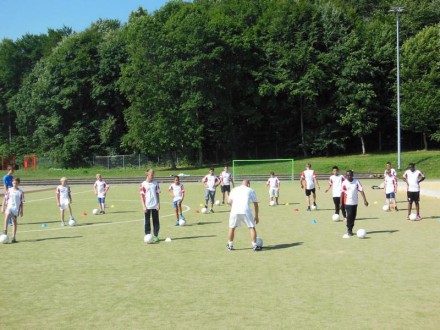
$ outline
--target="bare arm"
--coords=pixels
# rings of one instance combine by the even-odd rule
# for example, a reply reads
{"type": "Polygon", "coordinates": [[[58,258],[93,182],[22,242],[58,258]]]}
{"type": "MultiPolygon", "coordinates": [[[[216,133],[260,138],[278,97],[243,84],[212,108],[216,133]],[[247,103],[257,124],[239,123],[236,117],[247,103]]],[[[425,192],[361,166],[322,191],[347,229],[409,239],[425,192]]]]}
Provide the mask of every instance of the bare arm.
{"type": "Polygon", "coordinates": [[[364,201],[364,205],[367,206],[369,205],[368,200],[367,202],[366,196],[364,192],[365,191],[362,191],[360,192],[362,196],[364,201]]]}
{"type": "Polygon", "coordinates": [[[256,224],[260,223],[259,222],[259,207],[258,202],[253,202],[254,206],[255,214],[254,219],[256,224]]]}

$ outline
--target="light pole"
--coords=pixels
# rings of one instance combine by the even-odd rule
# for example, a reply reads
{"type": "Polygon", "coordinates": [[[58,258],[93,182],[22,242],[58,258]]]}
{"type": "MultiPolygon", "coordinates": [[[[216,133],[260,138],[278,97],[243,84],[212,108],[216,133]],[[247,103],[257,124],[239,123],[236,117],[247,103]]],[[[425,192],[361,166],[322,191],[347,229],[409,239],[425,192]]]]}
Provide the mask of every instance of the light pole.
{"type": "Polygon", "coordinates": [[[397,139],[398,169],[401,170],[401,139],[400,116],[400,67],[399,44],[399,14],[404,11],[404,7],[391,7],[389,11],[390,12],[396,13],[396,41],[397,47],[396,45],[397,69],[397,139]]]}

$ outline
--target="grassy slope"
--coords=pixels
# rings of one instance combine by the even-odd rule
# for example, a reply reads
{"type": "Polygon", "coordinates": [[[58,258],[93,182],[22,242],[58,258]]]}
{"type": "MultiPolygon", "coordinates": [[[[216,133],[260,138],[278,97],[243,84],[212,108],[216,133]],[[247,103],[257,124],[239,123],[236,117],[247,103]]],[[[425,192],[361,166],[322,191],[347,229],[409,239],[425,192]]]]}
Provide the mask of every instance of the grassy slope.
{"type": "MultiPolygon", "coordinates": [[[[391,161],[396,169],[397,167],[396,153],[381,153],[379,154],[355,155],[348,155],[333,157],[323,157],[296,159],[294,165],[294,169],[295,173],[300,173],[304,168],[306,163],[310,162],[315,170],[319,173],[329,173],[333,165],[338,165],[341,170],[352,169],[356,172],[377,172],[382,173],[385,167],[386,161],[391,161]]],[[[17,171],[16,176],[23,178],[58,178],[62,176],[66,176],[70,178],[77,178],[94,177],[96,173],[100,173],[105,177],[119,177],[144,176],[144,169],[131,168],[125,169],[85,168],[65,170],[57,169],[50,169],[31,171],[17,171]]],[[[414,151],[414,152],[402,152],[402,170],[398,172],[401,175],[409,162],[413,162],[417,164],[417,168],[423,171],[428,178],[440,178],[440,151],[414,151]]],[[[165,168],[156,168],[157,175],[164,175],[177,174],[182,172],[186,174],[199,175],[206,174],[209,165],[201,167],[193,167],[179,168],[173,171],[165,168]]],[[[267,174],[269,167],[263,165],[260,169],[250,166],[248,172],[251,174],[267,174]]],[[[223,164],[215,165],[217,174],[221,172],[223,164]]]]}

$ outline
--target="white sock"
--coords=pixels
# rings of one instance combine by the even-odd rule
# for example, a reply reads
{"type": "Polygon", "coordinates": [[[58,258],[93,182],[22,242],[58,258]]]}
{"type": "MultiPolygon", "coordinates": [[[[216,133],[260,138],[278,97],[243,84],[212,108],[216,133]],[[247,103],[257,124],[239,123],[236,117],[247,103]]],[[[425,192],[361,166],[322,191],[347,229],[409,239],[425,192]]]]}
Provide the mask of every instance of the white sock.
{"type": "Polygon", "coordinates": [[[252,242],[252,247],[253,247],[257,246],[256,241],[252,241],[251,244],[252,242]]]}
{"type": "Polygon", "coordinates": [[[231,248],[233,245],[233,241],[228,241],[228,244],[231,248]]]}

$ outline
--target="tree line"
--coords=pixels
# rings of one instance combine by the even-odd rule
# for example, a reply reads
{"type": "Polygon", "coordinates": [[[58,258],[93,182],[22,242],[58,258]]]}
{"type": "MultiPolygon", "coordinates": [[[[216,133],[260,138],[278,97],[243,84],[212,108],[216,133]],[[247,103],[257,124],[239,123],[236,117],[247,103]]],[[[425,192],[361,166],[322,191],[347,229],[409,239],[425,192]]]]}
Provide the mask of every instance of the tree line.
{"type": "MultiPolygon", "coordinates": [[[[396,148],[396,16],[388,11],[394,2],[386,0],[194,0],[193,2],[171,1],[152,14],[141,8],[133,11],[125,25],[116,20],[98,20],[79,33],[67,27],[38,35],[27,34],[16,40],[3,39],[0,45],[0,150],[4,154],[21,155],[31,153],[56,158],[66,167],[85,166],[93,156],[136,152],[169,157],[173,167],[178,158],[190,163],[243,158],[275,158],[388,150],[396,148]]],[[[438,0],[400,0],[405,10],[400,16],[401,87],[403,147],[408,149],[438,147],[440,140],[440,8],[438,0]]]]}

